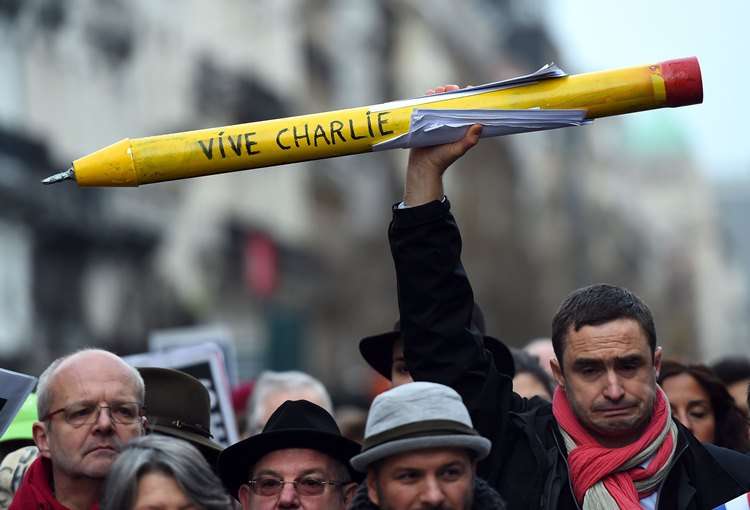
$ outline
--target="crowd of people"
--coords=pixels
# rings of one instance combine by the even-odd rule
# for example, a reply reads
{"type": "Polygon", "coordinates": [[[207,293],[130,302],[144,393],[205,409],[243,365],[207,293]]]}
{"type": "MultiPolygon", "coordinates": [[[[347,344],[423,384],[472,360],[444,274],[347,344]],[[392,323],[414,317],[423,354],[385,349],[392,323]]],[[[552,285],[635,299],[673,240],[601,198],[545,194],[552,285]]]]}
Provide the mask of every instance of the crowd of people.
{"type": "Polygon", "coordinates": [[[133,368],[113,353],[96,349],[82,350],[54,361],[40,376],[35,396],[37,416],[32,425],[33,445],[14,445],[0,467],[4,506],[13,509],[259,509],[386,510],[557,509],[711,509],[750,492],[749,360],[737,358],[710,367],[676,362],[660,348],[651,311],[639,296],[620,286],[597,284],[575,290],[564,299],[552,320],[551,338],[534,340],[523,350],[511,349],[485,331],[484,319],[461,261],[461,236],[443,189],[444,170],[478,142],[481,128],[475,125],[456,143],[411,150],[403,200],[395,206],[388,233],[396,272],[400,318],[392,331],[360,340],[361,356],[392,385],[372,401],[363,428],[338,426],[331,398],[323,384],[304,373],[264,373],[256,382],[248,401],[245,438],[224,449],[211,439],[209,397],[205,386],[185,373],[165,368],[133,368]]]}

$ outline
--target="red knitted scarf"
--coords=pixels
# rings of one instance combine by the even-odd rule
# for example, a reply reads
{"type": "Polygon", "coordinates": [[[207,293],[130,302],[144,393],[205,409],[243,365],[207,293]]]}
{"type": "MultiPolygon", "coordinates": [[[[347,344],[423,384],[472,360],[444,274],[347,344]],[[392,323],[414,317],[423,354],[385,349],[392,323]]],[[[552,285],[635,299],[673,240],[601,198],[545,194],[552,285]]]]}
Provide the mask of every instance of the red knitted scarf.
{"type": "Polygon", "coordinates": [[[669,426],[670,414],[667,403],[662,391],[658,390],[653,414],[649,423],[643,434],[634,442],[626,446],[617,448],[608,448],[601,446],[579,422],[573,412],[565,392],[558,387],[553,398],[553,412],[558,424],[573,440],[577,446],[568,453],[568,460],[571,480],[576,500],[582,504],[587,490],[600,480],[621,509],[640,509],[639,500],[651,494],[654,490],[638,494],[634,482],[650,478],[669,461],[673,450],[673,442],[671,434],[667,434],[646,468],[637,466],[625,471],[617,470],[657,439],[664,428],[669,426]]]}

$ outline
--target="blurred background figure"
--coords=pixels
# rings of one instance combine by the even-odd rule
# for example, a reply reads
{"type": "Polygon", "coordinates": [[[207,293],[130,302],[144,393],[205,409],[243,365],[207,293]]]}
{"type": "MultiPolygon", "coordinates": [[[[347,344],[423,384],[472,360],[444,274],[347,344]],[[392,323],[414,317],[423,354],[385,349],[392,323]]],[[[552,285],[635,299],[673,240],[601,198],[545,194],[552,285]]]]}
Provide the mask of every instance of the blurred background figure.
{"type": "MultiPolygon", "coordinates": [[[[404,343],[400,329],[400,321],[396,321],[392,330],[384,333],[363,338],[359,342],[359,350],[362,357],[372,368],[390,382],[388,388],[414,382],[404,357],[404,343]]],[[[480,306],[475,302],[473,307],[472,318],[473,325],[484,335],[484,346],[490,352],[499,371],[513,378],[514,370],[513,354],[506,345],[493,337],[486,335],[486,325],[484,315],[480,306]]]]}
{"type": "Polygon", "coordinates": [[[228,510],[232,508],[229,495],[225,491],[222,484],[199,451],[187,442],[179,439],[153,435],[149,435],[132,441],[125,447],[114,464],[107,480],[101,505],[102,510],[168,509],[228,510]]]}
{"type": "Polygon", "coordinates": [[[237,385],[232,388],[231,393],[232,406],[234,413],[238,433],[240,437],[246,437],[247,421],[247,410],[248,402],[253,391],[254,381],[250,380],[245,381],[240,381],[237,385]]]}
{"type": "Polygon", "coordinates": [[[305,373],[298,371],[287,371],[283,372],[265,371],[260,376],[255,383],[247,408],[247,426],[246,435],[251,436],[261,432],[271,415],[287,400],[307,400],[325,409],[329,414],[333,415],[333,406],[331,398],[326,388],[320,381],[305,373]]]}
{"type": "Polygon", "coordinates": [[[734,399],[737,406],[744,410],[745,414],[750,414],[750,409],[748,409],[748,388],[750,388],[750,358],[742,356],[732,356],[720,360],[713,364],[711,368],[721,381],[726,385],[727,389],[734,399]]]}
{"type": "Polygon", "coordinates": [[[728,448],[744,453],[750,451],[750,440],[748,436],[748,423],[746,414],[738,408],[724,385],[708,367],[701,365],[685,365],[675,361],[664,360],[660,371],[658,382],[668,397],[674,418],[681,422],[701,442],[728,448]]]}
{"type": "Polygon", "coordinates": [[[350,439],[361,444],[363,440],[366,425],[367,415],[367,410],[358,406],[349,405],[336,408],[335,419],[343,437],[350,439]]]}
{"type": "Polygon", "coordinates": [[[413,381],[405,362],[403,351],[403,343],[400,330],[400,321],[396,320],[391,331],[362,338],[359,343],[359,350],[362,357],[375,371],[390,382],[389,387],[393,387],[413,381]]]}
{"type": "Polygon", "coordinates": [[[36,459],[39,453],[37,446],[25,446],[10,453],[5,456],[0,464],[0,509],[4,510],[9,508],[27,470],[36,459]]]}
{"type": "Polygon", "coordinates": [[[552,378],[552,372],[550,362],[551,360],[556,359],[553,346],[550,338],[538,338],[532,340],[525,346],[523,350],[537,359],[537,362],[546,373],[552,378]]]}
{"type": "Polygon", "coordinates": [[[27,398],[16,416],[0,439],[0,499],[0,509],[4,510],[8,508],[17,489],[20,484],[27,469],[36,458],[38,451],[33,440],[32,427],[37,418],[37,406],[36,394],[32,393],[27,398]]]}
{"type": "Polygon", "coordinates": [[[551,402],[555,385],[552,378],[548,374],[540,365],[538,359],[524,350],[512,350],[515,367],[515,375],[513,378],[513,391],[523,397],[528,398],[539,397],[551,402]]]}
{"type": "Polygon", "coordinates": [[[213,470],[223,447],[213,440],[210,430],[211,422],[211,405],[209,392],[199,380],[179,370],[157,367],[142,367],[138,369],[144,381],[145,387],[145,412],[147,419],[147,433],[164,435],[178,438],[189,442],[200,451],[213,470]]]}

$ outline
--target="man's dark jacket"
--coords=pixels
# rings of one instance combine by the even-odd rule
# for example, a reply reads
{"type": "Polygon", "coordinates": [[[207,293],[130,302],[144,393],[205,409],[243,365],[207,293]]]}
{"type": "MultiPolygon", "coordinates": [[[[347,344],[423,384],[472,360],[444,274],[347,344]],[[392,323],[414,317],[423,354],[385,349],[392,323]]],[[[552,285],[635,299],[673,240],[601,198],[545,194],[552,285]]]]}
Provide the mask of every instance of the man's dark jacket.
{"type": "MultiPolygon", "coordinates": [[[[479,475],[496,488],[511,509],[578,509],[568,477],[567,455],[550,404],[538,398],[527,400],[512,392],[512,378],[497,372],[492,358],[483,346],[481,333],[472,327],[473,293],[460,259],[461,238],[447,199],[417,207],[401,209],[394,207],[394,217],[389,229],[389,238],[397,276],[399,305],[406,363],[414,379],[440,383],[452,387],[461,395],[470,411],[475,428],[493,443],[491,455],[480,464],[479,475]]],[[[658,509],[710,509],[750,490],[750,457],[722,448],[702,445],[678,422],[678,443],[672,467],[658,495],[658,509]]]]}

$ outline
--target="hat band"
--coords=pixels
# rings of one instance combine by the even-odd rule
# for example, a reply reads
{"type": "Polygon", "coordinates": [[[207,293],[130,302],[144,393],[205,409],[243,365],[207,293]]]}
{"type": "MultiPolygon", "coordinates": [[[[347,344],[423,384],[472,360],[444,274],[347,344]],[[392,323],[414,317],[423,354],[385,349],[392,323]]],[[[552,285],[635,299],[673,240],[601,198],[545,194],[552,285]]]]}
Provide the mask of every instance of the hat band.
{"type": "Polygon", "coordinates": [[[479,434],[472,428],[461,422],[449,420],[425,420],[406,424],[389,429],[382,432],[365,438],[363,444],[362,453],[387,442],[415,437],[456,435],[467,435],[478,436],[479,434]]]}
{"type": "Polygon", "coordinates": [[[214,437],[210,432],[210,431],[200,424],[192,424],[186,423],[178,419],[167,418],[149,417],[149,423],[152,425],[157,425],[195,433],[210,439],[214,437]]]}

